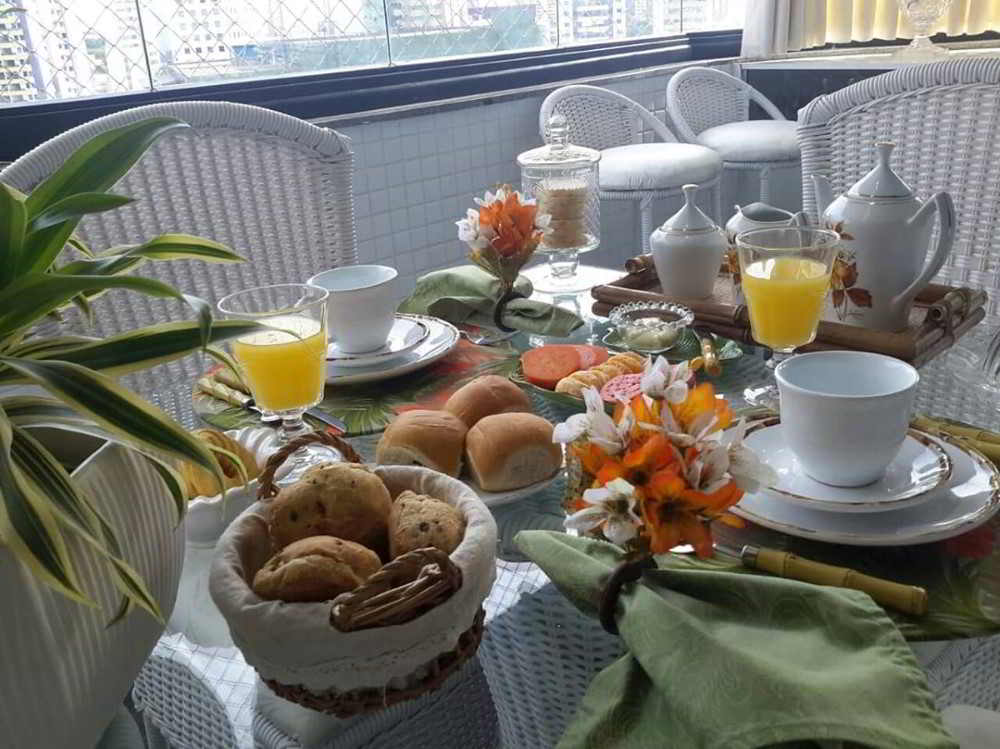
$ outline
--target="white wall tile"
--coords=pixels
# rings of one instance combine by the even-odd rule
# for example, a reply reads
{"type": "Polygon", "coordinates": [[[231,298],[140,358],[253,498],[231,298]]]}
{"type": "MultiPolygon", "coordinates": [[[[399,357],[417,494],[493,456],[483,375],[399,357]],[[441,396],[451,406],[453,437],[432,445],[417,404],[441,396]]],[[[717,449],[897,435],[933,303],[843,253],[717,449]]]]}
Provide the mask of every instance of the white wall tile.
{"type": "MultiPolygon", "coordinates": [[[[354,124],[340,130],[353,139],[356,157],[356,203],[359,256],[362,262],[384,262],[399,268],[403,293],[411,287],[418,274],[462,262],[466,250],[457,239],[454,222],[472,205],[472,198],[501,183],[520,184],[516,155],[541,144],[538,128],[538,112],[544,95],[531,93],[515,99],[487,103],[475,102],[460,108],[412,115],[404,118],[354,124]]],[[[607,200],[602,205],[602,247],[587,256],[584,262],[621,268],[624,260],[636,254],[640,247],[637,209],[634,203],[607,200]]],[[[668,75],[655,70],[643,78],[612,82],[607,86],[649,107],[661,121],[665,118],[665,91],[668,75]]],[[[749,174],[740,179],[729,179],[723,193],[723,213],[728,218],[733,203],[756,200],[756,180],[749,174]]],[[[679,207],[679,201],[659,201],[654,206],[654,219],[658,224],[679,207]]],[[[797,186],[789,185],[773,202],[791,209],[797,201],[797,186]]]]}

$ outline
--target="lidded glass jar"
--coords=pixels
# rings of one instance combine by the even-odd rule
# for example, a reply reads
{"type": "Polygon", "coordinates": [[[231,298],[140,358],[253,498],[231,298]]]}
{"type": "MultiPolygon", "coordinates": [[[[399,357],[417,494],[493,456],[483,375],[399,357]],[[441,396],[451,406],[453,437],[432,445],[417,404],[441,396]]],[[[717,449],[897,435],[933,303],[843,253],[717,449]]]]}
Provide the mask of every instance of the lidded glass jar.
{"type": "Polygon", "coordinates": [[[550,231],[539,246],[537,251],[549,254],[549,273],[541,284],[533,278],[536,287],[542,290],[563,291],[587,287],[586,280],[577,274],[579,253],[596,249],[600,242],[600,226],[598,180],[599,150],[569,144],[567,121],[563,114],[553,113],[546,126],[546,145],[521,153],[517,158],[522,177],[521,188],[526,197],[537,199],[539,212],[551,216],[550,231]]]}

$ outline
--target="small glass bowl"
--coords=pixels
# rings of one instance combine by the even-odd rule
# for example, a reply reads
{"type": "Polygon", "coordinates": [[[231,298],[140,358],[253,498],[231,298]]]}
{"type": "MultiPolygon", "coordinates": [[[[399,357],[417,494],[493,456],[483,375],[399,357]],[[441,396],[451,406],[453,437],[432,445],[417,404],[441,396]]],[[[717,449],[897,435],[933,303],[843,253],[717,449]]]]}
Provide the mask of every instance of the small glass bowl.
{"type": "Polygon", "coordinates": [[[687,307],[673,303],[635,302],[617,306],[610,311],[609,318],[623,344],[632,350],[644,353],[657,353],[668,350],[679,340],[686,327],[694,321],[694,313],[687,307]]]}

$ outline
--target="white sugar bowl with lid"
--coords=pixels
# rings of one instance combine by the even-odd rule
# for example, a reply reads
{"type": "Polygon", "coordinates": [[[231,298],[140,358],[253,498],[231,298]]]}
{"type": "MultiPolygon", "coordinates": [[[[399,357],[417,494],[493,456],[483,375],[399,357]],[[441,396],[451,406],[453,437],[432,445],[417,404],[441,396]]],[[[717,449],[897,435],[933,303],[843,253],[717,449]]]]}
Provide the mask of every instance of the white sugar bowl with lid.
{"type": "Polygon", "coordinates": [[[673,298],[698,299],[710,297],[727,247],[726,233],[696,206],[694,199],[699,186],[693,184],[683,185],[685,205],[650,236],[650,245],[653,259],[664,297],[673,298]]]}

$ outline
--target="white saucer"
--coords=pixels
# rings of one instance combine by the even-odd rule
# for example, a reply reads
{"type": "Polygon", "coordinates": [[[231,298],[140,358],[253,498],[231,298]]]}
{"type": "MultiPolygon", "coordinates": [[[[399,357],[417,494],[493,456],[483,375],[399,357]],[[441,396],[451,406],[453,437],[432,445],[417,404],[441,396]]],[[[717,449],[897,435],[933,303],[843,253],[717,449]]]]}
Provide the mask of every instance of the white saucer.
{"type": "Polygon", "coordinates": [[[747,429],[745,443],[778,473],[779,482],[766,490],[791,503],[819,510],[855,513],[882,512],[920,504],[932,496],[932,492],[948,480],[952,472],[952,464],[942,445],[926,433],[915,429],[910,430],[898,454],[880,480],[862,487],[837,487],[822,483],[807,476],[798,459],[786,444],[779,419],[773,418],[754,423],[747,429]]]}
{"type": "Polygon", "coordinates": [[[450,353],[459,342],[459,332],[452,324],[438,318],[421,315],[406,315],[407,318],[423,323],[428,329],[428,336],[411,350],[364,366],[345,366],[340,362],[328,361],[326,365],[327,370],[326,383],[330,385],[356,384],[377,381],[399,376],[418,370],[432,364],[450,353]]]}
{"type": "Polygon", "coordinates": [[[395,319],[384,346],[373,351],[360,353],[342,352],[335,340],[328,345],[327,362],[333,362],[342,367],[362,367],[371,366],[383,361],[395,358],[419,346],[431,334],[428,325],[418,317],[399,314],[395,319]]]}
{"type": "Polygon", "coordinates": [[[766,491],[746,495],[731,511],[735,514],[757,524],[792,535],[814,540],[861,546],[896,546],[934,542],[960,535],[986,522],[1000,509],[1000,471],[980,453],[962,445],[951,436],[941,435],[940,440],[953,465],[952,475],[944,485],[933,491],[927,501],[915,506],[880,513],[836,513],[816,510],[793,504],[766,491]]]}
{"type": "Polygon", "coordinates": [[[488,508],[507,504],[530,496],[548,487],[564,474],[564,468],[560,468],[552,477],[525,487],[502,492],[488,492],[482,489],[466,475],[459,478],[475,492],[488,508]]]}

